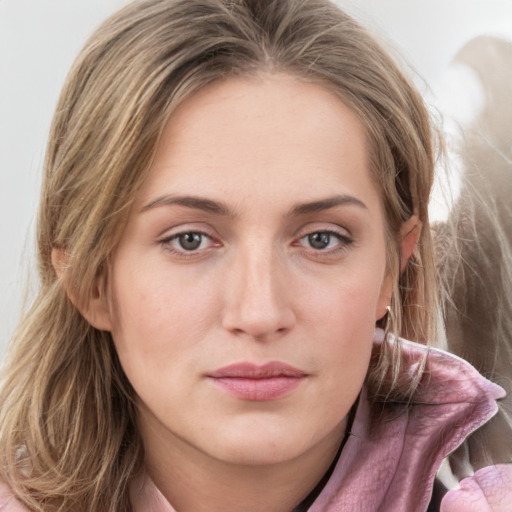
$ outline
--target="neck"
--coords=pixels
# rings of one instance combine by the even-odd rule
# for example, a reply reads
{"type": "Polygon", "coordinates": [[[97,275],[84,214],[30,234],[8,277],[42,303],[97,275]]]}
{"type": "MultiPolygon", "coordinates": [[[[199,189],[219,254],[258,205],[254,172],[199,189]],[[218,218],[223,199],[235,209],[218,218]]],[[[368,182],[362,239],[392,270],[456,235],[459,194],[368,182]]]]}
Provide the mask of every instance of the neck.
{"type": "Polygon", "coordinates": [[[147,471],[155,484],[177,512],[256,512],[291,511],[305,499],[325,474],[335,457],[345,432],[346,421],[337,430],[305,452],[291,459],[269,464],[238,464],[227,462],[210,457],[184,441],[176,438],[170,439],[145,435],[150,425],[141,425],[145,441],[147,471]]]}

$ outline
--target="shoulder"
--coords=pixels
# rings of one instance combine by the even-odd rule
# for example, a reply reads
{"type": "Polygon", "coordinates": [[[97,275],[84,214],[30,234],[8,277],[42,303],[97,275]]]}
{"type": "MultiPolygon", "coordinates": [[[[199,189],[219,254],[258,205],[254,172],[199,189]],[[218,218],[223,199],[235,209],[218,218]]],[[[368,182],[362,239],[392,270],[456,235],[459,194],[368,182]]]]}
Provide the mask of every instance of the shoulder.
{"type": "Polygon", "coordinates": [[[0,479],[0,512],[29,512],[29,509],[24,506],[16,497],[14,493],[10,487],[4,481],[0,479]]]}
{"type": "Polygon", "coordinates": [[[512,464],[502,464],[493,466],[486,467],[476,472],[473,476],[463,479],[460,483],[459,487],[447,493],[442,501],[440,512],[510,512],[512,499],[512,464]]]}

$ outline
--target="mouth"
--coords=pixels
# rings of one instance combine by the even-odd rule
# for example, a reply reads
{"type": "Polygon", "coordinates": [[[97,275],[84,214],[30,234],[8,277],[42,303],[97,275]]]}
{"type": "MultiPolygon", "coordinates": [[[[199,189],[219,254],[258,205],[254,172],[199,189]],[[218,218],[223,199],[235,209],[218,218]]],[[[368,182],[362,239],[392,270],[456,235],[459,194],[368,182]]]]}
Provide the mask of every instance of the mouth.
{"type": "Polygon", "coordinates": [[[294,390],[308,377],[307,373],[285,363],[275,361],[262,365],[258,365],[251,363],[239,363],[227,366],[210,373],[207,376],[214,385],[239,399],[251,401],[267,401],[276,400],[289,394],[294,390]]]}

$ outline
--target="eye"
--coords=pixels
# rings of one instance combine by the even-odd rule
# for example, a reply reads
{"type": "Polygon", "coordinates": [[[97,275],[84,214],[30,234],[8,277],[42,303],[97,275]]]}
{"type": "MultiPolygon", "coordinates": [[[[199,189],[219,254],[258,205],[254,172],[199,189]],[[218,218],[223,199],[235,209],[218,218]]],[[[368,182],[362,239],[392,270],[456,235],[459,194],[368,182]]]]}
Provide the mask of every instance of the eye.
{"type": "Polygon", "coordinates": [[[202,233],[192,232],[184,233],[176,236],[175,239],[177,244],[183,249],[187,251],[193,251],[199,249],[203,243],[203,239],[206,237],[202,233]]]}
{"type": "Polygon", "coordinates": [[[352,243],[352,240],[346,236],[334,231],[318,231],[307,234],[299,239],[299,244],[317,251],[325,251],[343,249],[352,243]]]}
{"type": "Polygon", "coordinates": [[[310,246],[315,249],[320,250],[328,248],[331,244],[333,237],[331,233],[327,232],[319,232],[311,234],[307,235],[307,240],[310,246]]]}
{"type": "Polygon", "coordinates": [[[214,242],[210,236],[205,233],[197,231],[188,231],[186,232],[178,233],[164,239],[161,242],[167,250],[176,253],[191,253],[203,250],[213,246],[214,242]]]}

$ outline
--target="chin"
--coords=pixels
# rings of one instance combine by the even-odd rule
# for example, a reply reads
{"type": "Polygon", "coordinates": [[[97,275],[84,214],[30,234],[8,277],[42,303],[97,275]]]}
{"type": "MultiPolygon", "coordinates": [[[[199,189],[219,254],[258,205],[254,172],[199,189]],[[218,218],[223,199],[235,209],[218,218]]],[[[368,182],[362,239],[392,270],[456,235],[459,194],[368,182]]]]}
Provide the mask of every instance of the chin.
{"type": "Polygon", "coordinates": [[[294,459],[301,455],[301,451],[296,446],[292,447],[284,446],[283,440],[260,440],[256,442],[252,440],[241,444],[237,443],[235,444],[231,443],[230,446],[218,447],[211,455],[218,459],[229,464],[243,466],[266,466],[280,464],[294,459]]]}
{"type": "MultiPolygon", "coordinates": [[[[239,465],[271,465],[283,463],[293,460],[305,454],[318,443],[330,436],[330,432],[322,431],[321,427],[317,429],[292,428],[298,425],[284,425],[274,426],[255,422],[249,427],[243,428],[237,427],[226,429],[218,436],[216,442],[210,442],[210,455],[227,463],[239,465]]],[[[215,439],[214,435],[209,439],[215,439]]]]}

